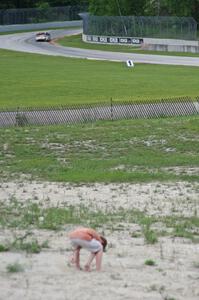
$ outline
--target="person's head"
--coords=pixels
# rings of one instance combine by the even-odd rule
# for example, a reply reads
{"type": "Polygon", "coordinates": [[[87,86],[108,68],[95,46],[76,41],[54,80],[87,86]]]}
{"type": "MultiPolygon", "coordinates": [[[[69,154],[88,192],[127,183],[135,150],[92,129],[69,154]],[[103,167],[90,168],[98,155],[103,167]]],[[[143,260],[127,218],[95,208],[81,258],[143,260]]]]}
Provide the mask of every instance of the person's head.
{"type": "Polygon", "coordinates": [[[100,236],[102,243],[103,249],[103,251],[104,253],[107,245],[107,240],[102,236],[100,236]]]}

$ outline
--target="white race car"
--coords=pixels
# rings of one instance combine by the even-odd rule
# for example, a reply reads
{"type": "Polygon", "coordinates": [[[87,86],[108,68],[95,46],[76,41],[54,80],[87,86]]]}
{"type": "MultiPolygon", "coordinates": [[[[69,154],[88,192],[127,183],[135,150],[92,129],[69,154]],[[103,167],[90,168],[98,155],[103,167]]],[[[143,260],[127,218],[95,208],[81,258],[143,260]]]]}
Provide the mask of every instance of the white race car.
{"type": "Polygon", "coordinates": [[[46,32],[40,32],[36,34],[35,39],[37,42],[42,41],[47,42],[51,41],[51,38],[50,33],[46,32]]]}

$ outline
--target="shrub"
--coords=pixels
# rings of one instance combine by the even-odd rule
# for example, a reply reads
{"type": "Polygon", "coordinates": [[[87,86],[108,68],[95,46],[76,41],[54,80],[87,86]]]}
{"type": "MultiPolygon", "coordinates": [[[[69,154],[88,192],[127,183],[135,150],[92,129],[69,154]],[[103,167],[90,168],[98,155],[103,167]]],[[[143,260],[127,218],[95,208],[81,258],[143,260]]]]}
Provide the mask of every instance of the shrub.
{"type": "Polygon", "coordinates": [[[0,245],[0,252],[4,252],[9,251],[9,247],[5,245],[1,244],[0,245]]]}
{"type": "Polygon", "coordinates": [[[13,273],[22,272],[24,271],[24,267],[20,264],[17,262],[15,262],[15,263],[7,265],[7,266],[6,268],[9,273],[13,273]]]}
{"type": "Polygon", "coordinates": [[[152,259],[148,259],[145,261],[145,265],[152,266],[156,265],[156,264],[152,259]]]}
{"type": "Polygon", "coordinates": [[[145,227],[144,225],[143,232],[146,243],[150,244],[154,244],[159,241],[158,240],[156,233],[155,232],[155,230],[154,232],[151,228],[150,230],[150,225],[146,225],[145,227]]]}

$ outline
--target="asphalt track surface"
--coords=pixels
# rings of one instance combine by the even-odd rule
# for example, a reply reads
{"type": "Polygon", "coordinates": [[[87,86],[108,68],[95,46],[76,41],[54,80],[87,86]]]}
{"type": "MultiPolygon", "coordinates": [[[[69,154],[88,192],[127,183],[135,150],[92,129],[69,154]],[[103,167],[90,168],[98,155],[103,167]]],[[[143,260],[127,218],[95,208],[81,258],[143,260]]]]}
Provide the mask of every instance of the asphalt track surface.
{"type": "MultiPolygon", "coordinates": [[[[170,65],[195,66],[199,68],[199,57],[170,56],[158,55],[153,55],[129,53],[109,52],[104,51],[83,49],[67,47],[60,46],[53,43],[37,42],[35,40],[35,32],[30,32],[26,33],[21,33],[5,35],[0,35],[0,48],[5,49],[24,52],[55,56],[62,56],[66,57],[79,58],[99,60],[105,60],[122,62],[126,62],[127,60],[131,60],[135,63],[157,64],[170,65]]],[[[64,36],[81,33],[83,31],[80,29],[62,29],[58,30],[49,30],[53,39],[55,39],[64,36]]]]}

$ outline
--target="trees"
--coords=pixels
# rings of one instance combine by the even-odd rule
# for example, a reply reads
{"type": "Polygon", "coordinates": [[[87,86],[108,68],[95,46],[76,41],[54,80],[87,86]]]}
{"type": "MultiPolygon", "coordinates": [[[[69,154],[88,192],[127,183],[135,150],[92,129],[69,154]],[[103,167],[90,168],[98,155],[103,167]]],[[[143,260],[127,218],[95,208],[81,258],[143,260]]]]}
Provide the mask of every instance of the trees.
{"type": "Polygon", "coordinates": [[[30,0],[1,0],[0,5],[0,9],[18,8],[34,7],[35,6],[35,2],[39,2],[38,1],[30,0]]]}
{"type": "Polygon", "coordinates": [[[91,14],[98,15],[146,15],[150,15],[155,16],[159,15],[162,16],[166,15],[175,16],[193,16],[199,22],[199,0],[150,0],[108,0],[110,1],[104,0],[89,0],[89,10],[91,14]]]}
{"type": "Polygon", "coordinates": [[[192,12],[191,5],[190,6],[191,2],[199,1],[197,0],[174,0],[176,1],[170,0],[148,0],[150,1],[146,1],[146,3],[145,12],[150,15],[167,15],[186,16],[190,16],[192,12]]]}
{"type": "Polygon", "coordinates": [[[0,9],[17,8],[25,8],[54,6],[63,6],[74,5],[89,4],[89,10],[91,14],[98,15],[156,15],[187,16],[193,16],[199,23],[199,0],[138,0],[75,0],[0,0],[0,9]]]}
{"type": "Polygon", "coordinates": [[[182,17],[180,16],[189,17],[191,16],[194,17],[197,22],[199,22],[199,0],[174,0],[176,1],[170,0],[148,0],[147,2],[146,0],[145,13],[147,15],[160,15],[165,16],[163,15],[177,16],[182,17]]]}
{"type": "Polygon", "coordinates": [[[108,0],[110,1],[104,0],[89,0],[89,10],[92,14],[99,15],[142,15],[143,13],[143,9],[145,6],[146,0],[138,0],[140,1],[134,0],[108,0]]]}
{"type": "Polygon", "coordinates": [[[88,3],[88,0],[1,0],[0,3],[0,9],[19,8],[26,8],[41,7],[46,5],[53,6],[60,6],[77,5],[84,4],[88,3]]]}
{"type": "Polygon", "coordinates": [[[89,12],[94,15],[117,15],[118,13],[117,14],[116,4],[115,0],[108,0],[110,1],[104,0],[97,0],[99,1],[94,0],[90,0],[89,3],[89,12]]]}

